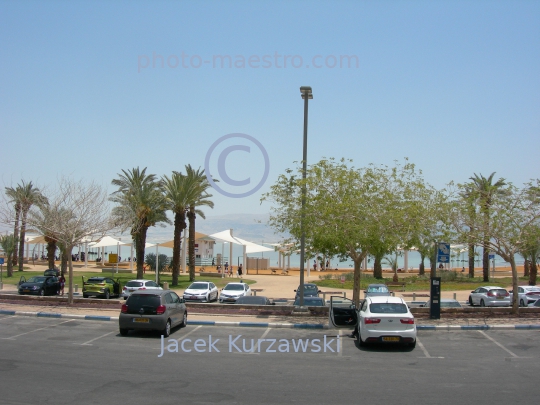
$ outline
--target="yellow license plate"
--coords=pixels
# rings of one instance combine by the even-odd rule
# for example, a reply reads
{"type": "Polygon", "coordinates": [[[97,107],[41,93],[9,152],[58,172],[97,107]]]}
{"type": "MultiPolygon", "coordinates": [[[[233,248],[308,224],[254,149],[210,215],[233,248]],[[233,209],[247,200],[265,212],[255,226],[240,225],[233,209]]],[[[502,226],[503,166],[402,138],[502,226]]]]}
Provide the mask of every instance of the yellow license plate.
{"type": "Polygon", "coordinates": [[[382,337],[382,341],[387,342],[399,342],[400,340],[400,338],[398,337],[382,337]]]}
{"type": "Polygon", "coordinates": [[[135,318],[132,320],[136,323],[149,323],[149,319],[147,318],[135,318]]]}

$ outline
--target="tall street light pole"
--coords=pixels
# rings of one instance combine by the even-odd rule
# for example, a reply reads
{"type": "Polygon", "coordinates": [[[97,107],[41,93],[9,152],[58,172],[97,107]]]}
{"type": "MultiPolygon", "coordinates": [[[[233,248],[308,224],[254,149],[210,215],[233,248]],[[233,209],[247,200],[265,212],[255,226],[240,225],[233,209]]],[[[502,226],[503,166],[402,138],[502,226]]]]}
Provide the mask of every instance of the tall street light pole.
{"type": "Polygon", "coordinates": [[[299,294],[300,302],[300,307],[304,307],[304,274],[305,252],[305,230],[304,226],[305,214],[306,192],[306,184],[305,184],[307,168],[307,139],[308,117],[308,100],[313,99],[312,88],[307,86],[300,87],[301,96],[304,101],[304,114],[303,147],[303,163],[302,176],[303,180],[301,210],[301,236],[300,259],[300,296],[299,294]]]}

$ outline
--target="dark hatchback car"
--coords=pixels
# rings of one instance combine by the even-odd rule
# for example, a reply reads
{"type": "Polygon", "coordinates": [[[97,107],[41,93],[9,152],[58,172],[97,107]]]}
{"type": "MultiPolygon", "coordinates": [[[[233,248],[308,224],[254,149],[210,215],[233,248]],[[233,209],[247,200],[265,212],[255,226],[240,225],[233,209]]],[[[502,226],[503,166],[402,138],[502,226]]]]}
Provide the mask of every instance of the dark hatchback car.
{"type": "Polygon", "coordinates": [[[271,301],[271,300],[264,296],[242,296],[237,299],[236,304],[257,305],[275,305],[275,302],[271,301]]]}
{"type": "MultiPolygon", "coordinates": [[[[321,292],[316,284],[309,283],[305,283],[307,284],[304,284],[304,298],[307,297],[318,297],[321,292]]],[[[297,290],[294,290],[296,293],[295,299],[299,297],[300,295],[300,285],[297,290]]]]}
{"type": "Polygon", "coordinates": [[[19,282],[18,289],[18,293],[22,295],[27,294],[38,295],[42,296],[49,295],[57,295],[59,291],[59,283],[58,278],[51,276],[34,276],[27,280],[22,276],[19,282]]]}
{"type": "Polygon", "coordinates": [[[187,311],[184,299],[178,296],[175,292],[168,290],[161,290],[145,291],[139,290],[132,293],[125,303],[122,306],[119,318],[119,323],[120,335],[127,336],[130,330],[140,330],[157,331],[165,337],[169,336],[173,327],[178,326],[186,326],[187,322],[187,311]]]}

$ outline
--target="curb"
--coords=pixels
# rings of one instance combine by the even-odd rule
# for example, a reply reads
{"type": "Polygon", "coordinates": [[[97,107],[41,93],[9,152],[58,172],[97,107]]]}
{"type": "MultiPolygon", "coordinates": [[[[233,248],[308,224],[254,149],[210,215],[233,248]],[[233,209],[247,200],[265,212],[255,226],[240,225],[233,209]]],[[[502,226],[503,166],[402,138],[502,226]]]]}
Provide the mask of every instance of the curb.
{"type": "MultiPolygon", "coordinates": [[[[273,328],[312,329],[332,329],[328,324],[275,323],[241,322],[213,321],[188,321],[188,325],[212,326],[233,327],[250,327],[273,328]]],[[[449,331],[472,330],[540,330],[540,324],[530,324],[512,325],[417,325],[417,331],[449,331]]],[[[119,317],[91,315],[66,314],[42,312],[35,312],[0,310],[0,315],[23,316],[35,317],[72,319],[113,322],[117,322],[119,317]]]]}

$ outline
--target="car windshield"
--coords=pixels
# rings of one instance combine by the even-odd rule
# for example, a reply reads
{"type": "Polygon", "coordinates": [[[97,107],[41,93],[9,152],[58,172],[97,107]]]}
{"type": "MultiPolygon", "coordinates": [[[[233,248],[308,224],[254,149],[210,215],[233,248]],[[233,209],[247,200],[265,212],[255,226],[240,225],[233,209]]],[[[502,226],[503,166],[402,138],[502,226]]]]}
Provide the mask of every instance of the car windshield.
{"type": "Polygon", "coordinates": [[[208,289],[208,284],[206,283],[202,283],[198,282],[200,283],[194,283],[189,286],[188,289],[199,290],[204,290],[208,289]]]}
{"type": "Polygon", "coordinates": [[[370,313],[391,313],[400,314],[409,312],[405,304],[397,303],[371,303],[370,306],[370,313]]]}
{"type": "Polygon", "coordinates": [[[32,277],[26,282],[31,283],[41,283],[45,282],[45,280],[49,277],[45,277],[41,276],[42,277],[32,277]]]}
{"type": "Polygon", "coordinates": [[[244,286],[241,284],[227,284],[229,285],[225,286],[224,290],[231,290],[235,291],[244,290],[244,286]]]}
{"type": "Polygon", "coordinates": [[[264,297],[251,296],[247,296],[245,297],[241,297],[237,300],[237,304],[244,304],[261,305],[265,305],[266,303],[266,298],[264,297]]]}
{"type": "Polygon", "coordinates": [[[384,293],[389,292],[388,288],[385,286],[370,286],[367,291],[369,292],[367,293],[384,293]]]}
{"type": "Polygon", "coordinates": [[[139,287],[143,286],[143,283],[139,281],[130,281],[126,283],[127,288],[128,287],[139,287]]]}
{"type": "Polygon", "coordinates": [[[85,283],[92,284],[98,284],[105,283],[105,279],[97,278],[91,278],[85,283]]]}
{"type": "Polygon", "coordinates": [[[304,286],[304,290],[307,291],[315,291],[317,290],[317,286],[315,285],[305,284],[304,286]]]}

